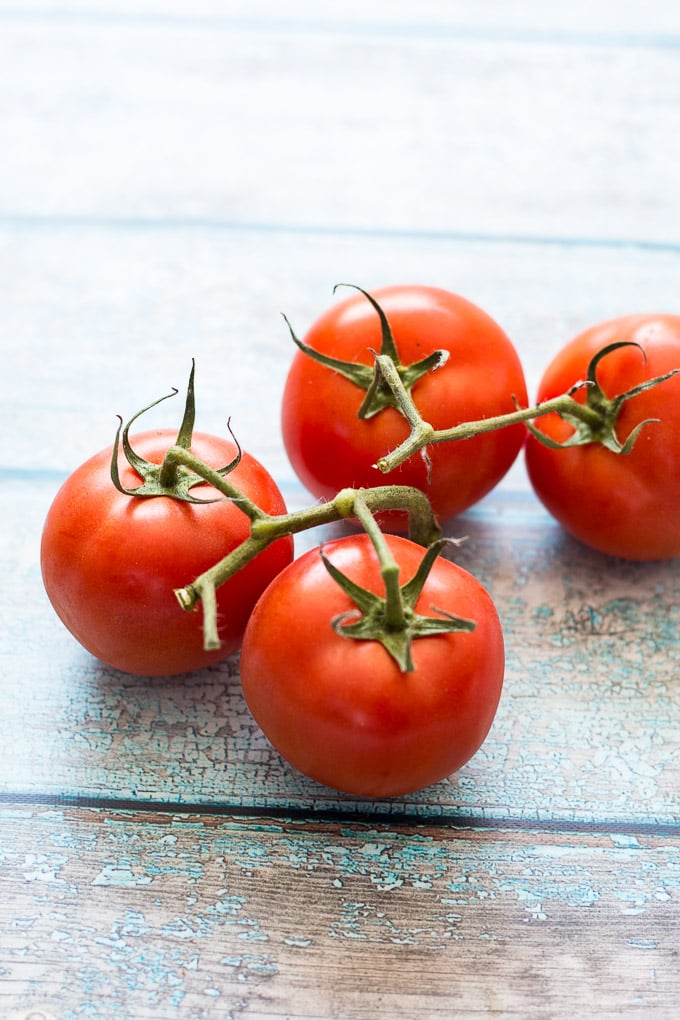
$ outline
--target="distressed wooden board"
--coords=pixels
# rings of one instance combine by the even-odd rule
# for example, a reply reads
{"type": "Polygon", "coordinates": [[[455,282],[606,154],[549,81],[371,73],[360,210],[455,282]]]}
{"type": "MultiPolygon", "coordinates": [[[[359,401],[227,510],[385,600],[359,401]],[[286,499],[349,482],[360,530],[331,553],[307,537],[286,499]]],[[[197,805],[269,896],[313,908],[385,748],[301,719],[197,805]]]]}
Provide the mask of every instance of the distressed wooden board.
{"type": "MultiPolygon", "coordinates": [[[[675,1017],[678,1000],[680,737],[677,564],[633,566],[600,558],[568,541],[529,496],[521,460],[495,495],[451,528],[470,537],[456,557],[490,586],[508,638],[508,675],[500,712],[485,748],[455,778],[407,801],[372,804],[341,797],[295,776],[270,750],[249,717],[239,691],[238,660],[183,680],[140,680],[101,669],[65,633],[43,596],[36,557],[42,518],[62,476],[111,439],[116,413],[129,414],[186,378],[190,356],[198,357],[199,425],[222,433],[229,414],[244,444],[268,464],[294,507],[308,502],[287,465],[275,415],[291,350],[280,311],[302,332],[330,301],[332,284],[345,279],[369,288],[407,280],[449,287],[487,308],[520,349],[532,393],[550,354],[582,328],[615,314],[675,308],[680,260],[680,63],[680,6],[675,2],[436,0],[321,5],[315,0],[161,0],[61,2],[0,0],[0,342],[3,349],[0,555],[4,579],[0,596],[0,1015],[8,1020],[131,1017],[233,1018],[554,1017],[675,1017]]],[[[164,405],[154,422],[177,421],[180,409],[164,405]]]]}
{"type": "MultiPolygon", "coordinates": [[[[610,819],[613,824],[675,823],[680,816],[680,705],[676,696],[680,665],[680,580],[676,563],[630,564],[601,557],[569,540],[529,495],[493,497],[451,525],[451,533],[469,540],[454,556],[487,586],[498,606],[506,635],[507,663],[504,697],[489,738],[475,758],[451,779],[412,797],[373,805],[334,793],[295,774],[274,754],[249,715],[240,691],[237,657],[210,671],[176,679],[149,680],[126,676],[101,666],[77,645],[52,613],[41,587],[37,558],[40,528],[55,482],[38,478],[2,482],[4,501],[16,508],[17,529],[3,536],[3,558],[15,583],[4,595],[5,632],[13,638],[2,659],[0,787],[6,794],[258,807],[273,809],[364,811],[459,818],[576,821],[610,819]]],[[[318,532],[304,537],[307,546],[320,538],[318,532]]]]}
{"type": "MultiPolygon", "coordinates": [[[[519,351],[532,395],[552,355],[576,333],[604,319],[637,311],[671,311],[680,273],[680,252],[611,245],[520,244],[443,240],[376,233],[369,236],[181,227],[115,226],[82,223],[10,224],[0,216],[0,249],[4,267],[0,283],[0,337],[10,357],[3,370],[9,375],[0,412],[11,440],[2,446],[1,467],[68,471],[113,440],[118,412],[126,417],[175,386],[184,387],[192,355],[197,359],[198,426],[224,435],[228,417],[241,440],[284,485],[293,480],[279,431],[279,406],[293,346],[280,313],[285,312],[301,336],[324,310],[349,292],[332,294],[333,285],[346,280],[370,289],[399,282],[425,283],[453,290],[482,306],[504,327],[519,351]]],[[[161,426],[179,425],[182,410],[177,400],[161,406],[145,420],[161,426]]],[[[527,487],[520,461],[505,487],[527,487]]]]}
{"type": "MultiPolygon", "coordinates": [[[[643,307],[668,307],[678,278],[677,189],[670,185],[677,76],[673,36],[622,38],[617,32],[642,32],[634,11],[606,4],[589,19],[584,37],[540,39],[540,29],[574,28],[562,15],[537,16],[535,4],[499,17],[431,4],[419,9],[418,20],[437,19],[413,41],[394,20],[379,30],[364,19],[341,34],[317,17],[291,33],[296,18],[314,18],[310,4],[296,4],[282,21],[245,25],[239,5],[217,24],[165,17],[163,8],[149,2],[135,17],[98,3],[57,11],[4,9],[3,64],[12,89],[3,108],[8,145],[3,167],[1,332],[12,353],[4,410],[16,445],[3,447],[3,483],[17,526],[5,534],[7,567],[18,583],[5,591],[9,639],[3,657],[8,757],[6,790],[36,791],[46,781],[55,794],[249,801],[261,759],[275,788],[267,803],[285,802],[292,781],[295,804],[329,803],[272,765],[247,721],[212,734],[206,705],[219,696],[235,719],[244,718],[235,665],[172,690],[103,676],[58,627],[41,594],[36,559],[40,523],[60,475],[109,439],[114,412],[147,403],[151,376],[164,388],[186,372],[187,344],[207,362],[203,426],[220,430],[230,413],[249,447],[264,457],[293,501],[304,501],[292,484],[273,415],[262,424],[261,408],[278,402],[290,348],[277,312],[284,308],[303,328],[326,305],[333,281],[351,278],[369,286],[410,278],[452,287],[486,306],[509,330],[526,362],[531,383],[559,343],[596,319],[643,307]],[[318,139],[322,119],[353,143],[343,158],[360,156],[379,105],[382,131],[402,156],[391,175],[382,174],[383,159],[371,162],[371,187],[348,215],[350,191],[331,188],[339,166],[316,160],[318,190],[291,172],[304,157],[291,142],[318,139]],[[551,179],[549,216],[535,177],[557,167],[537,160],[560,107],[559,130],[580,121],[558,161],[571,171],[551,179]],[[399,149],[426,100],[451,115],[445,180],[434,119],[423,121],[418,153],[399,149]],[[363,89],[368,63],[385,84],[363,110],[344,89],[346,61],[370,54],[350,88],[363,89]],[[282,83],[270,105],[243,86],[256,66],[282,83]],[[226,145],[246,118],[253,131],[237,136],[258,167],[259,181],[226,145]],[[287,144],[272,188],[261,146],[275,150],[284,130],[287,144]],[[600,192],[604,162],[616,212],[603,228],[600,192]],[[518,175],[505,174],[509,145],[528,162],[517,204],[518,175]],[[475,102],[450,107],[453,68],[475,102]],[[482,113],[469,160],[459,158],[475,112],[482,113]],[[417,71],[445,50],[437,85],[417,71]],[[487,168],[480,192],[466,186],[480,158],[487,168]],[[322,43],[325,90],[311,90],[322,43]],[[305,100],[293,125],[293,105],[279,112],[304,85],[305,100]],[[256,353],[268,363],[262,392],[253,399],[255,379],[263,375],[256,353]],[[340,95],[355,119],[331,116],[340,95]],[[174,162],[167,154],[188,137],[194,143],[174,162]],[[33,693],[23,701],[13,693],[28,675],[33,693]],[[128,45],[125,81],[117,79],[122,44],[128,45]],[[646,144],[620,147],[623,114],[628,136],[646,144]],[[403,78],[404,45],[415,61],[403,78]],[[248,203],[249,187],[258,193],[257,216],[248,203]],[[421,150],[433,173],[418,174],[421,150]],[[522,34],[497,43],[509,25],[522,34]],[[454,30],[436,37],[441,18],[454,30]],[[214,753],[227,775],[216,780],[214,753]],[[213,130],[218,105],[224,130],[213,130]],[[243,758],[260,755],[244,774],[243,758]],[[227,406],[224,377],[233,383],[227,406]],[[185,752],[185,769],[172,757],[185,752]]],[[[563,544],[544,515],[509,502],[470,518],[482,541],[463,551],[464,560],[493,588],[511,638],[507,694],[491,743],[444,802],[455,811],[594,817],[598,810],[643,821],[677,817],[677,748],[670,682],[677,673],[676,591],[669,567],[620,569],[563,544]],[[521,593],[510,591],[510,570],[524,541],[519,570],[521,593]],[[488,511],[503,535],[498,549],[483,524],[488,511]],[[508,759],[514,779],[495,785],[500,763],[508,759]],[[632,640],[615,642],[617,631],[631,627],[632,640]]],[[[674,17],[660,4],[656,24],[668,32],[674,17]]],[[[509,485],[526,486],[519,464],[509,485]]]]}
{"type": "Polygon", "coordinates": [[[531,830],[456,830],[241,819],[42,808],[38,805],[0,810],[0,856],[4,873],[0,908],[0,1012],[14,1018],[33,1008],[44,1018],[185,1016],[195,1018],[396,1018],[492,1015],[502,1017],[672,1017],[679,989],[680,849],[677,839],[600,830],[585,834],[531,830]]]}
{"type": "Polygon", "coordinates": [[[1,49],[3,73],[12,90],[4,109],[2,205],[16,216],[267,222],[485,233],[579,236],[676,243],[679,203],[674,171],[680,160],[680,76],[675,48],[646,27],[635,45],[621,45],[617,4],[606,5],[610,35],[600,35],[590,14],[584,24],[596,28],[584,46],[552,36],[537,46],[535,34],[489,32],[490,19],[470,33],[437,32],[438,21],[430,21],[430,31],[390,34],[389,26],[401,24],[381,11],[382,33],[350,22],[346,33],[307,5],[308,29],[281,17],[240,26],[237,20],[148,19],[115,15],[115,5],[93,8],[106,16],[16,16],[4,18],[1,49]]]}

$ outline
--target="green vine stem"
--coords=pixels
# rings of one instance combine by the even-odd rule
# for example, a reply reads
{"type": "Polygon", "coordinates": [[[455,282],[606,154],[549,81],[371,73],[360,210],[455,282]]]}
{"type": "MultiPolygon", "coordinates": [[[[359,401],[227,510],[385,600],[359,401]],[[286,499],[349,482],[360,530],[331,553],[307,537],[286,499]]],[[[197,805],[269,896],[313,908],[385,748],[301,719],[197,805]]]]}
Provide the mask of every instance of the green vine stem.
{"type": "Polygon", "coordinates": [[[574,433],[565,443],[555,444],[537,429],[529,427],[536,438],[547,445],[572,446],[598,442],[617,454],[629,454],[642,428],[659,419],[648,419],[638,424],[623,443],[617,435],[615,425],[622,406],[630,398],[665,381],[680,371],[679,368],[644,382],[623,393],[610,398],[604,394],[597,380],[596,372],[599,362],[617,348],[624,346],[640,346],[630,341],[610,344],[595,355],[589,366],[586,380],[579,382],[568,392],[529,408],[518,408],[515,412],[460,424],[446,429],[437,430],[422,418],[409,392],[404,385],[389,356],[376,354],[376,365],[386,386],[390,389],[400,410],[411,428],[409,436],[397,447],[378,460],[376,466],[383,473],[389,473],[419,451],[427,460],[427,447],[434,444],[468,439],[502,428],[531,421],[551,413],[557,413],[574,427],[574,433]],[[586,389],[586,399],[583,403],[574,399],[573,394],[582,389],[586,389]]]}
{"type": "Polygon", "coordinates": [[[270,515],[247,497],[230,479],[229,475],[240,462],[241,450],[235,438],[237,453],[230,463],[219,469],[213,469],[190,451],[195,415],[194,376],[195,366],[192,362],[183,418],[177,437],[160,464],[147,461],[136,453],[129,439],[130,426],[146,411],[177,393],[176,389],[135,414],[124,426],[120,418],[113,447],[110,471],[112,482],[121,493],[137,498],[151,498],[163,496],[194,504],[201,504],[222,498],[232,501],[250,521],[249,537],[228,555],[185,587],[175,590],[175,595],[182,609],[190,611],[201,601],[204,615],[204,646],[208,651],[221,647],[217,626],[216,590],[277,539],[348,518],[359,518],[374,532],[378,527],[371,515],[384,511],[402,511],[409,515],[409,538],[427,548],[440,536],[439,524],[427,498],[419,489],[404,486],[386,485],[365,489],[343,489],[331,501],[291,513],[270,515]],[[121,447],[125,458],[141,479],[141,484],[131,489],[122,484],[117,461],[121,447]],[[220,496],[202,500],[191,493],[194,487],[206,481],[220,496]]]}
{"type": "Polygon", "coordinates": [[[440,535],[440,529],[429,502],[422,492],[414,488],[394,485],[379,486],[369,489],[343,489],[331,501],[282,515],[269,515],[240,495],[227,479],[208,468],[187,451],[174,447],[167,454],[203,477],[228,498],[232,499],[251,519],[250,535],[242,544],[186,586],[173,592],[184,611],[191,611],[200,600],[203,606],[204,647],[209,651],[220,647],[215,608],[215,591],[267,547],[280,538],[346,519],[356,518],[365,509],[370,514],[388,510],[406,511],[409,515],[409,537],[420,545],[429,546],[440,535]]]}
{"type": "Polygon", "coordinates": [[[384,619],[385,627],[389,630],[402,630],[405,625],[405,617],[404,606],[401,589],[399,583],[399,567],[382,532],[361,493],[358,493],[354,501],[354,509],[355,515],[368,535],[378,556],[385,590],[385,602],[384,619]]]}
{"type": "Polygon", "coordinates": [[[585,380],[579,382],[566,393],[532,407],[520,408],[514,396],[516,412],[464,423],[444,429],[436,429],[422,417],[411,395],[411,389],[423,375],[440,367],[448,359],[449,351],[440,350],[410,366],[403,366],[387,316],[376,300],[367,292],[353,284],[344,284],[357,290],[369,301],[379,318],[381,330],[381,347],[379,352],[371,351],[374,361],[372,366],[331,357],[313,349],[298,339],[286,318],[292,340],[305,355],[341,375],[367,393],[357,417],[368,418],[391,406],[398,410],[410,425],[410,434],[401,444],[378,459],[376,466],[382,473],[388,473],[419,452],[430,475],[431,463],[427,448],[434,444],[468,439],[499,429],[525,423],[536,440],[549,447],[568,447],[598,442],[617,455],[630,453],[642,429],[658,419],[648,419],[638,424],[623,442],[617,436],[616,423],[623,404],[632,397],[665,381],[678,372],[679,368],[644,382],[611,398],[604,393],[597,378],[597,368],[601,360],[620,347],[637,347],[645,358],[644,350],[634,341],[616,342],[604,347],[591,359],[585,380]],[[573,427],[573,433],[564,443],[557,443],[532,425],[532,420],[555,412],[573,427]],[[575,400],[572,394],[585,389],[585,401],[575,400]]]}

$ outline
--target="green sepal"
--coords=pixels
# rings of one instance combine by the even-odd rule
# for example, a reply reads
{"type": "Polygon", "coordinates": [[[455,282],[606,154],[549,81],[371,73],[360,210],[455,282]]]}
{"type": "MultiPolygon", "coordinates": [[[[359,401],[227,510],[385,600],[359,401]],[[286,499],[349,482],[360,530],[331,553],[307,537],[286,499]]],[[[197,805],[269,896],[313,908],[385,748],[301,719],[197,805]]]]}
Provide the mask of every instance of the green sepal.
{"type": "Polygon", "coordinates": [[[643,348],[634,341],[619,341],[606,346],[595,354],[588,365],[586,380],[575,385],[569,392],[569,396],[581,388],[586,390],[585,406],[573,400],[574,411],[562,410],[556,413],[575,430],[563,443],[553,440],[531,422],[526,422],[530,433],[543,445],[552,449],[563,449],[595,443],[599,443],[615,454],[626,455],[630,453],[644,426],[661,421],[656,418],[645,419],[637,425],[622,443],[615,430],[618,417],[625,402],[643,392],[665,381],[680,372],[680,368],[645,381],[614,397],[606,397],[597,378],[597,368],[601,360],[615,350],[627,346],[637,346],[645,356],[643,348]]]}
{"type": "MultiPolygon", "coordinates": [[[[110,472],[113,484],[122,493],[130,496],[143,497],[167,496],[177,500],[197,504],[213,503],[225,497],[220,496],[214,499],[199,499],[190,492],[193,487],[205,483],[205,479],[181,464],[173,464],[170,469],[165,461],[161,465],[147,461],[136,453],[130,442],[129,431],[133,423],[145,413],[164,401],[176,395],[179,391],[174,387],[172,391],[134,414],[125,425],[120,417],[113,446],[110,472]],[[122,485],[118,467],[118,457],[121,444],[126,461],[142,479],[142,484],[132,489],[122,485]]],[[[193,360],[190,374],[182,422],[174,446],[186,450],[190,450],[195,419],[195,399],[194,386],[195,364],[193,360]]],[[[232,471],[241,460],[242,452],[228,422],[228,427],[237,448],[237,454],[233,460],[218,470],[218,474],[225,475],[232,471]]]]}
{"type": "Polygon", "coordinates": [[[321,549],[320,554],[323,562],[330,575],[355,603],[357,608],[334,618],[330,623],[337,634],[350,639],[379,641],[396,662],[402,672],[412,672],[414,668],[412,657],[412,643],[414,639],[446,633],[473,631],[476,627],[475,621],[461,618],[432,606],[433,611],[440,615],[433,617],[426,617],[416,613],[414,608],[434,563],[443,548],[450,540],[445,538],[437,541],[428,548],[415,575],[400,588],[403,605],[403,624],[395,629],[386,624],[386,598],[365,589],[349,578],[330,562],[321,549]]]}
{"type": "MultiPolygon", "coordinates": [[[[297,337],[288,319],[283,315],[292,339],[302,353],[318,363],[336,372],[367,393],[358,411],[358,417],[366,421],[387,407],[400,408],[391,389],[376,366],[342,360],[325,354],[307,345],[297,337]]],[[[448,350],[437,350],[419,361],[406,366],[401,362],[391,328],[383,310],[373,297],[361,288],[352,284],[337,284],[334,290],[339,286],[349,286],[359,291],[372,305],[379,317],[381,328],[381,345],[379,354],[391,358],[404,386],[409,391],[421,377],[443,365],[449,357],[448,350]]]]}

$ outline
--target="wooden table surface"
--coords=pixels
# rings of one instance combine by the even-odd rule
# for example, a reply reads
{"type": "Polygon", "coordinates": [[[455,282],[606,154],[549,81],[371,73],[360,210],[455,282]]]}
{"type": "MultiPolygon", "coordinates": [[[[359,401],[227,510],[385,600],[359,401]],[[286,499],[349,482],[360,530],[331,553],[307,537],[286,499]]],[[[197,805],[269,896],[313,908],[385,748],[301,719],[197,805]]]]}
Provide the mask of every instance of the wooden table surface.
{"type": "MultiPolygon", "coordinates": [[[[87,456],[111,442],[117,419],[186,381],[191,357],[197,360],[198,428],[224,434],[229,416],[243,444],[267,464],[293,508],[312,501],[295,480],[279,435],[278,410],[291,348],[281,311],[301,334],[333,300],[333,284],[429,283],[455,291],[484,307],[509,332],[523,359],[531,392],[553,353],[582,328],[629,311],[677,311],[680,251],[680,8],[675,0],[569,3],[434,0],[378,2],[114,0],[0,0],[0,334],[2,346],[2,554],[0,702],[0,1014],[3,1019],[231,1018],[672,1017],[680,994],[680,583],[677,562],[635,565],[602,557],[567,538],[530,493],[521,457],[499,489],[446,529],[470,537],[455,556],[488,586],[504,623],[508,657],[503,699],[488,741],[459,774],[415,796],[376,804],[341,796],[294,773],[271,749],[249,716],[240,693],[238,657],[189,678],[149,680],[116,673],[90,658],[60,625],[42,590],[37,553],[43,518],[61,480],[87,456]]],[[[153,412],[153,424],[176,425],[178,408],[167,404],[153,412]]],[[[319,533],[298,539],[298,551],[320,540],[319,533]]]]}

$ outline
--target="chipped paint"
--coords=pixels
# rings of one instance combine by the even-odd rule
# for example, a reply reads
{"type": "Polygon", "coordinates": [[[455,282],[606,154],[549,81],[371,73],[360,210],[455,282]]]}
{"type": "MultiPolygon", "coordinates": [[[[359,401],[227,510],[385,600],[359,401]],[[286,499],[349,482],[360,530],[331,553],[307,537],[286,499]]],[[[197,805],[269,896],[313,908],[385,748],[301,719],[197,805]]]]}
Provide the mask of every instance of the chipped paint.
{"type": "Polygon", "coordinates": [[[20,697],[5,697],[2,716],[4,755],[0,764],[0,789],[97,798],[115,791],[116,797],[193,804],[230,803],[234,806],[370,812],[375,816],[401,815],[480,819],[592,821],[608,817],[624,823],[653,820],[673,825],[680,816],[680,702],[675,695],[680,667],[680,576],[672,564],[619,564],[608,572],[596,556],[566,544],[528,495],[508,502],[492,501],[466,518],[471,541],[456,550],[456,559],[477,574],[486,575],[506,631],[507,669],[503,698],[489,737],[480,751],[458,774],[428,790],[397,801],[378,804],[342,797],[299,776],[273,752],[249,716],[240,689],[237,656],[217,668],[178,681],[145,681],[104,671],[84,657],[75,669],[72,646],[55,626],[53,658],[24,664],[33,678],[20,697]]]}
{"type": "Polygon", "coordinates": [[[86,455],[121,397],[121,381],[145,403],[150,367],[185,359],[187,340],[226,374],[226,388],[207,366],[200,418],[223,428],[228,413],[265,455],[292,508],[308,504],[275,431],[263,429],[262,407],[274,408],[290,353],[265,322],[288,288],[301,322],[349,265],[356,278],[411,272],[487,294],[518,339],[530,383],[565,336],[632,296],[647,308],[664,306],[677,295],[677,217],[678,4],[597,4],[423,4],[341,5],[328,14],[317,4],[127,3],[4,4],[0,42],[11,143],[3,150],[3,338],[8,346],[3,407],[12,423],[0,475],[5,521],[0,533],[5,578],[0,696],[0,852],[0,1018],[68,1020],[422,1017],[673,1017],[677,1014],[680,907],[680,573],[677,565],[610,562],[571,541],[528,493],[516,494],[512,478],[452,526],[469,540],[449,554],[484,581],[499,608],[506,636],[507,672],[502,704],[486,743],[458,775],[415,795],[379,804],[345,797],[300,777],[273,752],[245,709],[236,655],[214,669],[174,680],[125,677],[93,661],[58,623],[42,591],[38,561],[39,531],[59,480],[86,455]]]}

